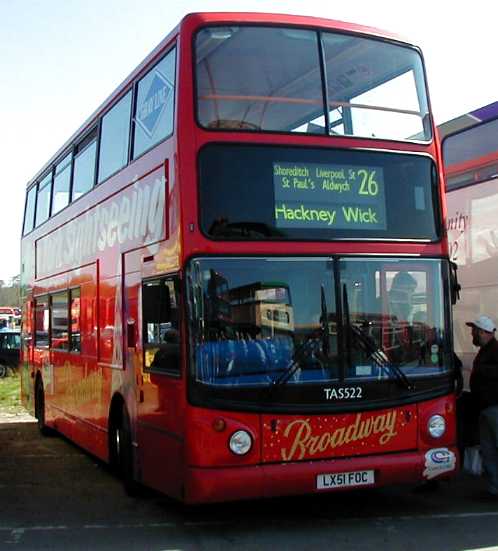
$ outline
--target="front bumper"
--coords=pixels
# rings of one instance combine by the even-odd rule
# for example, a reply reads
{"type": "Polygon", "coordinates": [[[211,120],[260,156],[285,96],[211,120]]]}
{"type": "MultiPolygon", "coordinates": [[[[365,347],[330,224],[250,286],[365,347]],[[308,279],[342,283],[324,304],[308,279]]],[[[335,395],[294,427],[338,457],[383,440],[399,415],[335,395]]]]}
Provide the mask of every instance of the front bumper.
{"type": "Polygon", "coordinates": [[[417,451],[375,456],[358,457],[327,460],[295,462],[240,467],[202,468],[191,467],[187,468],[185,483],[184,502],[192,504],[196,503],[219,502],[246,499],[343,491],[353,489],[351,486],[332,489],[317,489],[317,475],[322,474],[331,474],[355,471],[374,470],[376,481],[368,486],[375,487],[405,483],[412,484],[435,478],[448,478],[458,473],[459,463],[456,447],[446,447],[422,451],[417,451]]]}

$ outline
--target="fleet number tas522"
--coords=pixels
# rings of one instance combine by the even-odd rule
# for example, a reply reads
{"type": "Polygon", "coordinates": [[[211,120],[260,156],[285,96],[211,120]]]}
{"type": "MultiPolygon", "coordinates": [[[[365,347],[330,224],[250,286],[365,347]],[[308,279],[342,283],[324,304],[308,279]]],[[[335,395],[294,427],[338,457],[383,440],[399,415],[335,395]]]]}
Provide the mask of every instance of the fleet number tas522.
{"type": "Polygon", "coordinates": [[[358,399],[362,398],[362,387],[340,387],[336,388],[324,388],[325,396],[326,400],[337,400],[358,399]]]}

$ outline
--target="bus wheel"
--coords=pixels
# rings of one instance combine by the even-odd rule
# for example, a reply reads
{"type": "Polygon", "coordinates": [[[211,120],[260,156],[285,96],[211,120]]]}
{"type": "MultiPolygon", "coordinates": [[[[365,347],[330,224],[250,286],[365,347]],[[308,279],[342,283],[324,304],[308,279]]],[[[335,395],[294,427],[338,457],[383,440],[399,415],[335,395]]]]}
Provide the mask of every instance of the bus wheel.
{"type": "Polygon", "coordinates": [[[124,487],[127,494],[131,496],[135,496],[139,494],[140,487],[134,478],[134,454],[131,434],[130,421],[126,407],[123,405],[119,416],[113,416],[111,423],[109,436],[110,440],[110,458],[111,466],[123,481],[124,487]]]}
{"type": "Polygon", "coordinates": [[[36,383],[35,398],[35,414],[37,421],[38,428],[41,434],[45,436],[49,436],[53,434],[53,430],[48,427],[45,423],[45,408],[44,391],[43,384],[40,380],[36,383]]]}
{"type": "Polygon", "coordinates": [[[8,369],[6,365],[2,364],[0,364],[0,378],[2,378],[6,377],[8,373],[8,369]]]}

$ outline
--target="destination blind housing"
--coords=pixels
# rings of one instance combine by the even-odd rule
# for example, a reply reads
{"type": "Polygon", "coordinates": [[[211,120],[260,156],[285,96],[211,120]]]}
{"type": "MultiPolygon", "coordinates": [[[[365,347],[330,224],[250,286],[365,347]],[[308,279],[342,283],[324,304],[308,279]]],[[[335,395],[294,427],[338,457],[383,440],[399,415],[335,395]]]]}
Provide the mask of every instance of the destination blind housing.
{"type": "Polygon", "coordinates": [[[428,156],[385,151],[351,150],[328,148],[304,148],[216,143],[205,146],[199,154],[199,216],[203,233],[211,239],[244,240],[317,240],[408,239],[433,241],[441,237],[438,233],[440,211],[437,196],[439,183],[433,160],[428,156]]]}
{"type": "Polygon", "coordinates": [[[383,230],[387,227],[383,168],[379,167],[338,164],[326,164],[304,163],[273,162],[273,181],[275,201],[275,228],[305,228],[383,230]]]}

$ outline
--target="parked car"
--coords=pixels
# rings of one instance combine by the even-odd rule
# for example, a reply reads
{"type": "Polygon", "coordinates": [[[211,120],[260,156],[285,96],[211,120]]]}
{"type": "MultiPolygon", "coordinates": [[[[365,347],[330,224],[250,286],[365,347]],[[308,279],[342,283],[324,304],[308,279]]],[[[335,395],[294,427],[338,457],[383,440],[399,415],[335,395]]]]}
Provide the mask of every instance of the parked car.
{"type": "Polygon", "coordinates": [[[0,377],[4,377],[8,374],[9,369],[13,371],[17,369],[19,363],[20,353],[20,346],[21,340],[19,331],[7,330],[2,330],[0,333],[0,377]]]}

